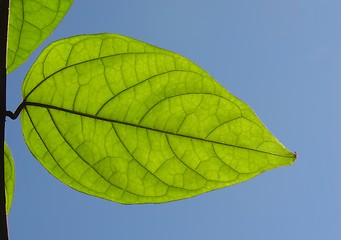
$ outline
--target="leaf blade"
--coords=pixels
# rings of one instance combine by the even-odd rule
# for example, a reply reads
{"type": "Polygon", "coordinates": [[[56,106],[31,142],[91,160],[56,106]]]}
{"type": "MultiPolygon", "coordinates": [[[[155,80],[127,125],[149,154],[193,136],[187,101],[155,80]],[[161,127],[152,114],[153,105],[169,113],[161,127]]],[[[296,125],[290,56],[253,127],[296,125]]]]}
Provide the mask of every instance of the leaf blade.
{"type": "Polygon", "coordinates": [[[10,3],[10,13],[9,28],[8,45],[7,68],[7,73],[11,72],[24,62],[25,62],[32,52],[50,35],[66,14],[73,2],[73,0],[48,0],[50,1],[42,0],[29,1],[19,0],[12,0],[10,3]]]}
{"type": "Polygon", "coordinates": [[[280,166],[290,165],[296,156],[286,149],[265,127],[247,105],[232,95],[202,69],[180,55],[123,36],[108,34],[78,36],[59,41],[49,46],[38,59],[28,74],[23,86],[23,94],[26,104],[22,117],[25,140],[34,155],[52,174],[65,183],[82,192],[123,203],[165,202],[189,197],[244,181],[264,171],[280,166]]]}
{"type": "Polygon", "coordinates": [[[6,206],[6,211],[7,215],[9,214],[12,204],[14,194],[15,180],[15,174],[14,161],[9,148],[7,144],[5,142],[4,148],[5,152],[4,150],[5,176],[5,186],[6,206]]]}

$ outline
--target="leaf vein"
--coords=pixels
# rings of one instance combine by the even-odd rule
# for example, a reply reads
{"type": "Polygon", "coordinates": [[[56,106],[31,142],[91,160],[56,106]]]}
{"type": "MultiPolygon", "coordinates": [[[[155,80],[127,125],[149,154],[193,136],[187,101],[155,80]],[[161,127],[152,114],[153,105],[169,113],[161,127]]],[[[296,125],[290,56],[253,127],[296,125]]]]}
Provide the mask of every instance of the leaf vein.
{"type": "Polygon", "coordinates": [[[86,117],[103,121],[107,122],[120,124],[137,128],[145,129],[151,131],[182,137],[196,140],[201,141],[208,142],[233,148],[243,149],[244,150],[258,152],[264,154],[286,158],[292,158],[292,155],[283,155],[250,148],[242,146],[234,145],[230,144],[202,138],[198,137],[181,134],[153,128],[146,126],[136,124],[132,123],[119,121],[117,120],[100,117],[91,114],[79,112],[76,111],[50,105],[40,103],[30,102],[24,102],[26,103],[25,107],[27,110],[27,106],[38,107],[49,109],[53,109],[59,111],[86,117]]]}

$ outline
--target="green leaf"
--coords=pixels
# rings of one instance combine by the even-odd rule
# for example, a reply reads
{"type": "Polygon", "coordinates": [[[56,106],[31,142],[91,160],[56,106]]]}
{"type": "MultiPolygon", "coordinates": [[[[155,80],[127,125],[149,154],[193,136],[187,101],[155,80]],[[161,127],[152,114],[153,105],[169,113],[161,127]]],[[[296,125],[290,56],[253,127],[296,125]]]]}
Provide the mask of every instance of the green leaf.
{"type": "Polygon", "coordinates": [[[10,0],[10,16],[9,27],[8,46],[7,69],[7,73],[11,72],[24,62],[37,47],[49,36],[66,14],[73,2],[73,0],[10,0]]]}
{"type": "Polygon", "coordinates": [[[28,73],[23,86],[23,94],[25,105],[21,117],[25,141],[33,154],[49,172],[61,181],[75,189],[88,194],[126,204],[137,203],[159,203],[191,197],[215,189],[224,187],[247,180],[267,170],[291,164],[296,156],[287,150],[269,132],[247,105],[233,96],[201,68],[180,55],[124,36],[109,34],[74,36],[73,37],[55,42],[46,48],[28,73]]]}
{"type": "Polygon", "coordinates": [[[5,142],[4,149],[4,154],[5,178],[5,185],[6,205],[6,210],[7,216],[10,211],[10,210],[12,203],[14,192],[15,178],[15,174],[14,161],[11,154],[10,150],[7,144],[5,142]]]}

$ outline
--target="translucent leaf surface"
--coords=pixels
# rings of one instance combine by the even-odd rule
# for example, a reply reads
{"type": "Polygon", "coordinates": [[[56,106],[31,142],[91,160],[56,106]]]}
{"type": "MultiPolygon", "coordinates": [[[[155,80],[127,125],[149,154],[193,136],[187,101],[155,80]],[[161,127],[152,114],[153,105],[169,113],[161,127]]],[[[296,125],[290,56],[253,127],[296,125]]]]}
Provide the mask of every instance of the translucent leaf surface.
{"type": "Polygon", "coordinates": [[[11,72],[25,61],[26,61],[29,56],[52,32],[63,18],[72,4],[74,0],[10,0],[10,18],[8,42],[7,73],[11,72]]]}
{"type": "Polygon", "coordinates": [[[14,162],[9,148],[7,144],[5,142],[5,159],[4,157],[5,163],[5,185],[6,205],[6,213],[8,214],[10,210],[12,203],[14,193],[15,177],[15,173],[14,162]]]}
{"type": "Polygon", "coordinates": [[[122,203],[158,203],[186,198],[247,180],[266,170],[290,164],[294,161],[295,155],[286,149],[269,132],[247,105],[233,96],[203,70],[182,56],[136,40],[118,35],[100,34],[73,37],[55,42],[45,49],[29,72],[24,82],[23,93],[25,104],[21,117],[25,140],[32,153],[50,173],[66,184],[82,192],[122,203]]]}

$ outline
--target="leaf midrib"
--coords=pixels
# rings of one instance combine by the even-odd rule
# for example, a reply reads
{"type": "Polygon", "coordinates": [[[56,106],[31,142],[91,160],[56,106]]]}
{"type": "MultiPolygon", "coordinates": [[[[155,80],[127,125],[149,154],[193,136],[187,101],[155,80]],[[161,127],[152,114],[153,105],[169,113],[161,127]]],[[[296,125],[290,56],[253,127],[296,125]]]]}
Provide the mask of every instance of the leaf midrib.
{"type": "Polygon", "coordinates": [[[290,155],[283,155],[271,152],[268,152],[256,149],[249,148],[247,147],[230,144],[220,142],[216,141],[188,135],[157,129],[146,126],[136,124],[107,118],[101,117],[86,113],[80,112],[59,107],[51,105],[33,102],[25,102],[24,110],[28,106],[39,107],[47,109],[51,109],[68,113],[81,116],[103,121],[107,122],[120,124],[147,130],[175,136],[179,137],[183,137],[189,139],[207,142],[209,143],[221,145],[245,150],[252,151],[260,153],[274,156],[279,157],[294,159],[294,157],[290,155]]]}

